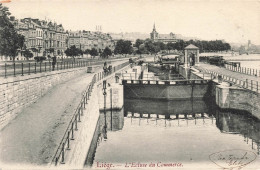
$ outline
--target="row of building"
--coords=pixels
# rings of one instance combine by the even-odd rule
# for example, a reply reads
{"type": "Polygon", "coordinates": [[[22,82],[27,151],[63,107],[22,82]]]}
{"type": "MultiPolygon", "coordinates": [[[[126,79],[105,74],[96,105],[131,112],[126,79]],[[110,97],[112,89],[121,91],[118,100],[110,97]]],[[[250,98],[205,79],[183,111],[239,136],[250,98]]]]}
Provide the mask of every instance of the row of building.
{"type": "MultiPolygon", "coordinates": [[[[54,22],[49,21],[30,18],[26,18],[18,20],[13,17],[10,17],[11,21],[18,33],[25,37],[25,45],[27,49],[31,50],[34,56],[42,56],[49,57],[56,56],[59,58],[65,56],[65,50],[69,47],[74,45],[78,48],[84,51],[88,49],[96,48],[98,50],[102,50],[109,46],[110,49],[114,49],[115,43],[112,38],[109,34],[105,34],[100,31],[90,32],[92,31],[66,31],[62,25],[63,24],[58,24],[54,22]]],[[[26,58],[19,53],[16,60],[26,60],[26,58]]],[[[11,60],[11,58],[1,56],[0,60],[11,60]]]]}

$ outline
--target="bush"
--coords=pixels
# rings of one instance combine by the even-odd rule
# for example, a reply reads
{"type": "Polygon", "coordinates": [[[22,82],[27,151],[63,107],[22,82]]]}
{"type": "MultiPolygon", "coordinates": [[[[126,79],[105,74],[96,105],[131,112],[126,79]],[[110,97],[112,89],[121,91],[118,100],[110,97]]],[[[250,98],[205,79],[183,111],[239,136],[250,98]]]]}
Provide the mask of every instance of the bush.
{"type": "Polygon", "coordinates": [[[42,56],[38,57],[34,57],[34,59],[38,62],[42,62],[40,61],[46,60],[46,57],[42,56]]]}

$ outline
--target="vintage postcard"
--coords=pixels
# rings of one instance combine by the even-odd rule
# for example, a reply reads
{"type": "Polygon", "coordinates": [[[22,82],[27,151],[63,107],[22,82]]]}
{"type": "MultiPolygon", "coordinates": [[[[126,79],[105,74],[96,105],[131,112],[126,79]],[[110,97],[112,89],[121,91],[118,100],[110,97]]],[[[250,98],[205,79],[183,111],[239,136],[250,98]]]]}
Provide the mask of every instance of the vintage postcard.
{"type": "Polygon", "coordinates": [[[175,0],[5,0],[0,0],[0,170],[12,169],[75,169],[112,170],[188,170],[229,169],[260,170],[260,9],[260,0],[210,0],[183,1],[175,0]]]}

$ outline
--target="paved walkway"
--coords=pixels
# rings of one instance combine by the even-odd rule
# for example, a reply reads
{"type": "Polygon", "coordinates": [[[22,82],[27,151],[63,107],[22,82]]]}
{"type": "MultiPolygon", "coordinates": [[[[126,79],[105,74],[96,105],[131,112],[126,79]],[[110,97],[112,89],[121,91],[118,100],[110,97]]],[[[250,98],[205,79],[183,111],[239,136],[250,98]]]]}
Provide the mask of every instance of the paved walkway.
{"type": "MultiPolygon", "coordinates": [[[[56,86],[36,102],[26,108],[8,125],[0,132],[0,161],[4,164],[25,165],[29,164],[38,165],[45,165],[50,162],[62,138],[72,116],[80,101],[82,96],[82,92],[86,89],[92,78],[93,74],[82,74],[75,78],[71,79],[56,86]]],[[[125,61],[118,61],[112,64],[117,65],[125,61]]]]}
{"type": "Polygon", "coordinates": [[[244,80],[244,82],[247,78],[249,80],[260,81],[260,77],[258,77],[254,76],[241,73],[232,71],[222,67],[220,67],[213,65],[201,63],[199,64],[201,65],[197,66],[194,67],[200,70],[201,69],[205,69],[216,72],[216,73],[224,75],[235,78],[240,80],[244,80]]]}

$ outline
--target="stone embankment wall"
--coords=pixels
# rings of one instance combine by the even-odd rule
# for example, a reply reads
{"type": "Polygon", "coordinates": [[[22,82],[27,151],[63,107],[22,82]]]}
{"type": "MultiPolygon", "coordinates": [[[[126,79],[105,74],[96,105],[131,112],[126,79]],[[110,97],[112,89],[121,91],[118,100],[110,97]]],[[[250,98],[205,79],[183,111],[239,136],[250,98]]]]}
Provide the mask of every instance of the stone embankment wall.
{"type": "Polygon", "coordinates": [[[214,80],[209,84],[208,94],[209,93],[213,99],[215,99],[216,103],[220,108],[227,109],[232,109],[243,110],[247,111],[259,119],[260,119],[260,98],[259,93],[251,91],[247,89],[243,89],[235,86],[230,86],[229,83],[224,82],[220,83],[215,77],[210,74],[204,74],[192,69],[188,68],[186,68],[186,69],[181,66],[179,70],[181,75],[186,78],[192,79],[196,78],[197,79],[210,79],[214,80]]]}
{"type": "Polygon", "coordinates": [[[64,70],[34,74],[23,76],[12,77],[6,78],[0,78],[0,130],[10,122],[11,120],[15,118],[18,113],[45,94],[46,92],[54,86],[81,74],[86,73],[87,68],[80,68],[78,69],[64,70]]]}
{"type": "Polygon", "coordinates": [[[260,119],[260,100],[259,93],[253,92],[249,90],[245,89],[230,87],[228,85],[222,84],[216,86],[216,103],[220,108],[229,109],[235,109],[248,111],[250,113],[254,116],[260,119]]]}

